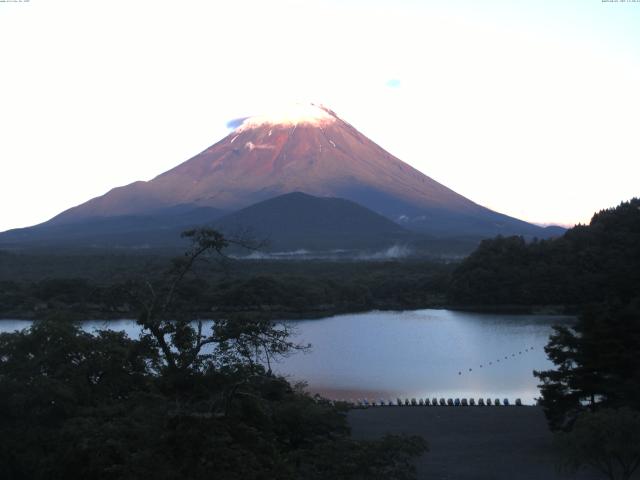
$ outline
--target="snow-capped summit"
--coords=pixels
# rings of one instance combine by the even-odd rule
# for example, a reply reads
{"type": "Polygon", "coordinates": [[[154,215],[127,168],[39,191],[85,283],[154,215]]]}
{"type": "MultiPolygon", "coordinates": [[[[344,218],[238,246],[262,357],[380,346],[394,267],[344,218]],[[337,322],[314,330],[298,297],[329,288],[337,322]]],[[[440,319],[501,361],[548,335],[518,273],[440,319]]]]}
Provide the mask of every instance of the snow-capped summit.
{"type": "Polygon", "coordinates": [[[318,126],[324,126],[333,123],[338,119],[335,113],[322,105],[311,103],[294,103],[287,105],[282,105],[262,114],[246,118],[242,123],[235,131],[240,132],[245,130],[262,126],[292,126],[302,124],[306,124],[318,126]]]}
{"type": "Polygon", "coordinates": [[[49,222],[55,224],[75,222],[79,220],[127,215],[143,215],[154,210],[186,206],[214,208],[228,213],[286,193],[300,192],[319,197],[337,197],[353,201],[409,228],[440,236],[515,234],[544,236],[543,229],[485,208],[446,187],[390,154],[326,107],[318,104],[300,103],[279,107],[270,112],[248,118],[226,137],[194,157],[149,181],[140,181],[118,188],[62,213],[49,222]]]}

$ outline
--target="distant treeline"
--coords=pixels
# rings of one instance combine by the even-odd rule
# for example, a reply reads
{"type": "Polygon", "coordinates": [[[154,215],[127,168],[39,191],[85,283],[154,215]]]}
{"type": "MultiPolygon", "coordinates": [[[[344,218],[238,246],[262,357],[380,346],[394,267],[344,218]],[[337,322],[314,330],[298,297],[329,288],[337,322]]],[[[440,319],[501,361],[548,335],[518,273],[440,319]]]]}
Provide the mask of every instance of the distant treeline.
{"type": "Polygon", "coordinates": [[[570,305],[577,306],[615,299],[626,303],[640,292],[640,199],[636,198],[611,209],[600,211],[594,215],[589,225],[579,225],[569,230],[561,237],[555,239],[527,242],[522,237],[500,237],[483,241],[476,251],[464,260],[453,273],[449,290],[449,300],[456,305],[570,305]]]}
{"type": "MultiPolygon", "coordinates": [[[[259,312],[267,316],[282,318],[300,316],[308,317],[329,315],[335,313],[376,309],[408,309],[444,305],[446,298],[446,291],[452,265],[426,261],[398,262],[322,262],[232,261],[224,264],[208,264],[181,285],[181,297],[189,299],[189,310],[214,317],[223,314],[239,312],[259,312]]],[[[133,260],[129,276],[114,274],[112,278],[89,275],[68,278],[55,276],[55,271],[50,272],[51,277],[43,280],[0,280],[0,315],[6,318],[34,318],[45,317],[53,311],[65,311],[77,318],[120,318],[132,315],[135,311],[129,297],[141,282],[152,281],[162,275],[162,270],[153,263],[133,260]]],[[[68,258],[67,262],[83,262],[92,261],[91,257],[68,258]]],[[[75,267],[65,264],[67,272],[75,270],[83,274],[80,266],[75,267]]],[[[112,265],[111,270],[119,272],[120,266],[112,265]]]]}
{"type": "MultiPolygon", "coordinates": [[[[98,480],[151,478],[161,480],[249,479],[320,480],[331,478],[354,480],[416,479],[415,459],[429,449],[426,441],[419,436],[388,435],[378,440],[360,440],[351,438],[347,415],[348,406],[306,394],[304,384],[292,384],[272,372],[271,365],[279,357],[309,349],[295,342],[287,325],[252,315],[214,319],[209,329],[193,319],[194,267],[207,253],[219,258],[227,240],[215,230],[202,229],[186,232],[192,244],[182,257],[173,260],[162,276],[127,285],[141,333],[136,339],[110,329],[88,332],[64,314],[33,323],[29,328],[11,333],[0,333],[0,468],[3,480],[47,479],[55,480],[87,478],[98,480]]],[[[40,296],[72,295],[65,302],[81,301],[91,288],[86,281],[38,284],[40,296]]]]}
{"type": "MultiPolygon", "coordinates": [[[[483,241],[475,252],[458,264],[418,259],[373,262],[234,260],[204,263],[181,288],[188,288],[191,310],[213,315],[229,312],[259,312],[272,317],[322,316],[334,313],[375,309],[411,309],[441,306],[525,310],[533,306],[562,306],[579,310],[581,306],[613,299],[626,302],[640,292],[640,199],[633,200],[595,214],[589,225],[578,225],[556,239],[527,241],[521,237],[500,237],[483,241]]],[[[37,318],[59,310],[71,312],[78,317],[111,318],[132,315],[132,309],[128,299],[132,286],[162,277],[169,255],[129,254],[23,254],[0,252],[0,317],[37,318]]]]}
{"type": "Polygon", "coordinates": [[[574,326],[556,326],[544,350],[555,368],[533,372],[540,381],[541,403],[551,429],[559,431],[556,441],[564,465],[575,471],[584,465],[594,466],[608,473],[609,478],[628,478],[640,464],[640,443],[637,434],[640,417],[640,323],[640,199],[633,199],[616,207],[595,213],[589,225],[578,225],[556,239],[528,242],[520,237],[497,238],[485,241],[453,271],[448,291],[449,301],[459,307],[476,308],[509,308],[537,305],[555,305],[572,308],[578,315],[574,326]],[[620,476],[613,475],[617,467],[625,474],[620,476]]]}

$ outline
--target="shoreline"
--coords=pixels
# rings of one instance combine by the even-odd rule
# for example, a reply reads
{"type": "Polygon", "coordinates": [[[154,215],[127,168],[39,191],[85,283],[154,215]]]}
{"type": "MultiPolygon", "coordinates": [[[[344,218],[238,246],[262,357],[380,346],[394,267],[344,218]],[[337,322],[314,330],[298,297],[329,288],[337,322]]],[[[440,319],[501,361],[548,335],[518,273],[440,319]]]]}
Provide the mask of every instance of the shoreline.
{"type": "MultiPolygon", "coordinates": [[[[278,309],[268,305],[257,308],[246,309],[242,307],[217,308],[209,311],[195,312],[194,317],[199,318],[215,319],[221,316],[230,317],[249,315],[254,315],[273,320],[311,320],[347,314],[364,313],[374,311],[384,311],[382,312],[425,310],[429,309],[492,314],[533,315],[576,315],[579,310],[579,306],[547,305],[471,305],[467,306],[442,304],[414,305],[386,304],[382,303],[364,306],[346,306],[342,307],[321,305],[307,310],[278,309]]],[[[70,306],[66,308],[44,308],[33,310],[0,311],[0,321],[7,320],[40,320],[48,317],[69,315],[73,320],[83,320],[89,318],[108,321],[126,319],[134,319],[137,315],[135,311],[123,309],[115,311],[111,310],[87,308],[82,306],[70,306]]]]}

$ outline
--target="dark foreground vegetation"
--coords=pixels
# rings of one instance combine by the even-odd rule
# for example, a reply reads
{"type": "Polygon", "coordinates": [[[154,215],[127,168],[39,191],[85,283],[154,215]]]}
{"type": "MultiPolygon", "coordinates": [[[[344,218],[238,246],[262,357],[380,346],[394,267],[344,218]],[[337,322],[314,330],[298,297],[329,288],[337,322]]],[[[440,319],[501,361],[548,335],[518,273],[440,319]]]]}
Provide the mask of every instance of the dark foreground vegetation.
{"type": "Polygon", "coordinates": [[[486,241],[453,272],[449,293],[452,302],[464,305],[570,305],[580,314],[574,327],[556,327],[545,350],[556,369],[534,373],[541,381],[542,404],[551,429],[557,431],[557,446],[563,467],[572,471],[588,464],[609,479],[630,479],[640,464],[640,199],[634,199],[611,209],[602,211],[594,215],[589,225],[575,227],[557,239],[526,243],[520,237],[498,238],[486,241]]]}
{"type": "Polygon", "coordinates": [[[102,331],[90,334],[62,318],[39,321],[26,331],[0,335],[0,477],[4,479],[200,479],[414,479],[413,458],[426,451],[426,444],[421,437],[391,436],[371,441],[351,439],[343,407],[306,394],[303,389],[273,375],[269,367],[272,358],[306,348],[290,342],[286,328],[256,317],[216,321],[211,331],[204,331],[201,324],[192,322],[192,312],[180,286],[192,278],[195,261],[208,252],[221,252],[227,242],[214,231],[189,232],[195,244],[185,257],[175,260],[169,272],[154,282],[137,284],[133,291],[143,336],[132,340],[120,332],[102,331]]]}
{"type": "Polygon", "coordinates": [[[584,311],[573,328],[558,326],[544,350],[555,365],[555,369],[533,373],[543,382],[540,386],[542,397],[540,401],[551,429],[557,431],[557,444],[561,465],[569,470],[575,470],[586,465],[591,466],[610,479],[629,479],[640,465],[640,355],[640,297],[626,303],[612,301],[596,305],[584,311]]]}
{"type": "MultiPolygon", "coordinates": [[[[140,340],[126,338],[123,333],[106,331],[88,335],[69,322],[59,321],[39,321],[27,332],[0,335],[0,466],[2,479],[182,479],[364,479],[413,478],[411,459],[425,451],[426,445],[420,437],[389,436],[377,441],[354,440],[349,435],[344,408],[310,396],[241,355],[235,347],[222,349],[210,356],[202,354],[177,369],[171,368],[151,335],[140,340]]],[[[227,343],[236,342],[235,338],[225,336],[227,343]]],[[[176,338],[172,347],[185,342],[176,338]]],[[[254,328],[245,324],[237,330],[254,328]]]]}
{"type": "Polygon", "coordinates": [[[423,439],[412,437],[392,437],[366,442],[350,438],[343,408],[310,396],[270,373],[271,358],[304,348],[289,342],[287,330],[272,325],[272,317],[323,315],[343,311],[377,308],[416,308],[448,304],[463,308],[503,308],[557,305],[579,313],[574,327],[557,327],[545,350],[556,368],[534,374],[541,380],[541,405],[555,437],[560,466],[570,471],[589,466],[609,479],[631,479],[640,466],[640,228],[640,199],[595,214],[589,226],[577,226],[558,239],[528,242],[518,237],[489,239],[459,265],[429,262],[330,263],[322,262],[266,262],[201,265],[194,261],[210,251],[221,253],[228,241],[213,231],[189,231],[194,247],[167,272],[159,258],[129,257],[105,270],[95,266],[105,261],[96,256],[90,264],[76,256],[70,264],[60,257],[46,266],[32,256],[5,254],[0,259],[0,312],[21,318],[50,316],[56,310],[65,318],[136,316],[146,332],[141,339],[130,339],[109,331],[90,336],[65,320],[37,322],[28,332],[0,336],[0,460],[9,478],[204,478],[215,470],[216,478],[412,478],[412,458],[426,449],[423,439]],[[216,318],[212,332],[203,332],[191,319],[216,318]],[[42,279],[42,268],[72,273],[42,279]],[[13,272],[24,272],[18,281],[13,272]]]}

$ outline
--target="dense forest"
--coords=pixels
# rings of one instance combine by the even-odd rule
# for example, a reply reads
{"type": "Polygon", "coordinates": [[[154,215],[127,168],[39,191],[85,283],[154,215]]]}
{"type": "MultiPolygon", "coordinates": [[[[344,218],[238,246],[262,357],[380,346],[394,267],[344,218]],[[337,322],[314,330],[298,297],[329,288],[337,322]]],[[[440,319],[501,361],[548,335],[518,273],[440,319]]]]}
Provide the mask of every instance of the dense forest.
{"type": "Polygon", "coordinates": [[[473,306],[502,305],[557,305],[580,306],[609,299],[628,301],[640,292],[640,199],[633,199],[614,208],[601,211],[594,215],[589,225],[579,225],[569,230],[560,238],[527,242],[521,237],[500,237],[483,241],[476,251],[463,261],[453,273],[449,289],[449,298],[452,304],[473,306]]]}
{"type": "MultiPolygon", "coordinates": [[[[427,260],[366,262],[242,260],[220,258],[194,266],[195,275],[180,286],[201,315],[252,313],[275,318],[326,316],[335,313],[376,309],[408,309],[443,305],[452,264],[427,260]]],[[[120,318],[136,315],[131,295],[133,286],[140,281],[150,281],[163,277],[169,257],[125,256],[106,257],[94,255],[40,257],[32,254],[5,254],[0,273],[0,318],[43,318],[55,311],[62,311],[77,318],[120,318]]]]}
{"type": "MultiPolygon", "coordinates": [[[[557,306],[578,312],[581,306],[614,297],[624,301],[630,299],[640,287],[640,200],[634,199],[615,208],[596,213],[589,225],[578,225],[556,239],[527,241],[521,237],[500,237],[483,241],[474,253],[459,263],[421,259],[358,262],[309,260],[295,261],[222,259],[196,266],[197,275],[182,286],[190,295],[200,314],[214,315],[247,312],[279,318],[327,316],[335,313],[376,309],[408,309],[447,306],[463,308],[501,308],[525,310],[533,306],[557,306]]],[[[153,255],[143,253],[124,255],[89,253],[44,254],[0,252],[0,318],[43,318],[55,311],[63,311],[78,318],[121,318],[135,314],[131,299],[131,284],[142,280],[148,281],[162,276],[169,257],[166,252],[153,255]]]]}
{"type": "Polygon", "coordinates": [[[189,290],[180,287],[196,278],[192,267],[207,253],[220,253],[226,244],[224,238],[214,231],[194,231],[188,235],[195,242],[185,256],[175,259],[162,276],[131,286],[131,293],[143,333],[137,340],[109,330],[88,333],[63,316],[38,321],[22,332],[0,334],[0,466],[3,480],[88,478],[95,479],[256,479],[413,479],[416,473],[411,460],[428,449],[421,437],[388,436],[376,441],[352,440],[345,415],[347,407],[305,393],[303,386],[290,385],[285,379],[274,376],[269,366],[273,358],[307,348],[290,341],[287,327],[254,316],[215,321],[210,330],[193,321],[189,290]]]}
{"type": "Polygon", "coordinates": [[[577,225],[558,239],[528,242],[520,237],[501,237],[483,241],[479,248],[453,271],[448,292],[450,301],[457,306],[491,308],[554,305],[566,307],[578,313],[576,325],[555,327],[545,351],[554,365],[553,369],[533,373],[540,379],[541,403],[551,429],[556,431],[556,446],[561,467],[574,472],[588,465],[610,479],[630,479],[640,466],[640,314],[640,199],[634,199],[617,207],[595,213],[589,225],[577,225]]]}
{"type": "Polygon", "coordinates": [[[449,302],[469,308],[512,308],[538,306],[561,306],[578,314],[575,326],[556,326],[545,351],[555,368],[533,373],[540,381],[541,396],[539,400],[552,430],[556,431],[555,439],[560,468],[574,472],[588,466],[611,480],[631,478],[640,465],[640,324],[640,198],[594,214],[589,225],[578,225],[556,239],[527,242],[521,237],[499,237],[485,241],[453,271],[448,291],[449,302]]]}
{"type": "Polygon", "coordinates": [[[9,479],[54,478],[208,478],[213,468],[217,478],[337,478],[354,479],[413,478],[412,458],[426,451],[426,441],[417,437],[388,437],[371,443],[351,439],[345,416],[347,407],[312,396],[272,374],[269,366],[272,358],[306,347],[290,343],[287,329],[271,321],[288,315],[323,316],[334,312],[378,308],[416,308],[449,304],[461,307],[520,307],[562,305],[579,313],[575,326],[556,327],[545,350],[556,368],[534,373],[541,380],[541,402],[566,468],[575,470],[589,464],[610,478],[630,478],[640,463],[640,202],[634,199],[615,208],[596,213],[589,225],[578,225],[558,239],[527,242],[519,237],[486,239],[472,255],[459,264],[429,261],[363,262],[315,262],[233,261],[223,256],[227,241],[215,231],[187,231],[193,247],[167,266],[165,256],[104,257],[75,255],[44,258],[33,255],[3,253],[0,274],[0,312],[7,316],[44,318],[24,332],[0,335],[0,461],[9,479]],[[72,322],[92,317],[136,317],[144,332],[138,340],[110,331],[86,333],[72,322]],[[191,321],[203,315],[216,319],[209,333],[191,321]],[[212,250],[213,261],[203,261],[212,250]]]}

